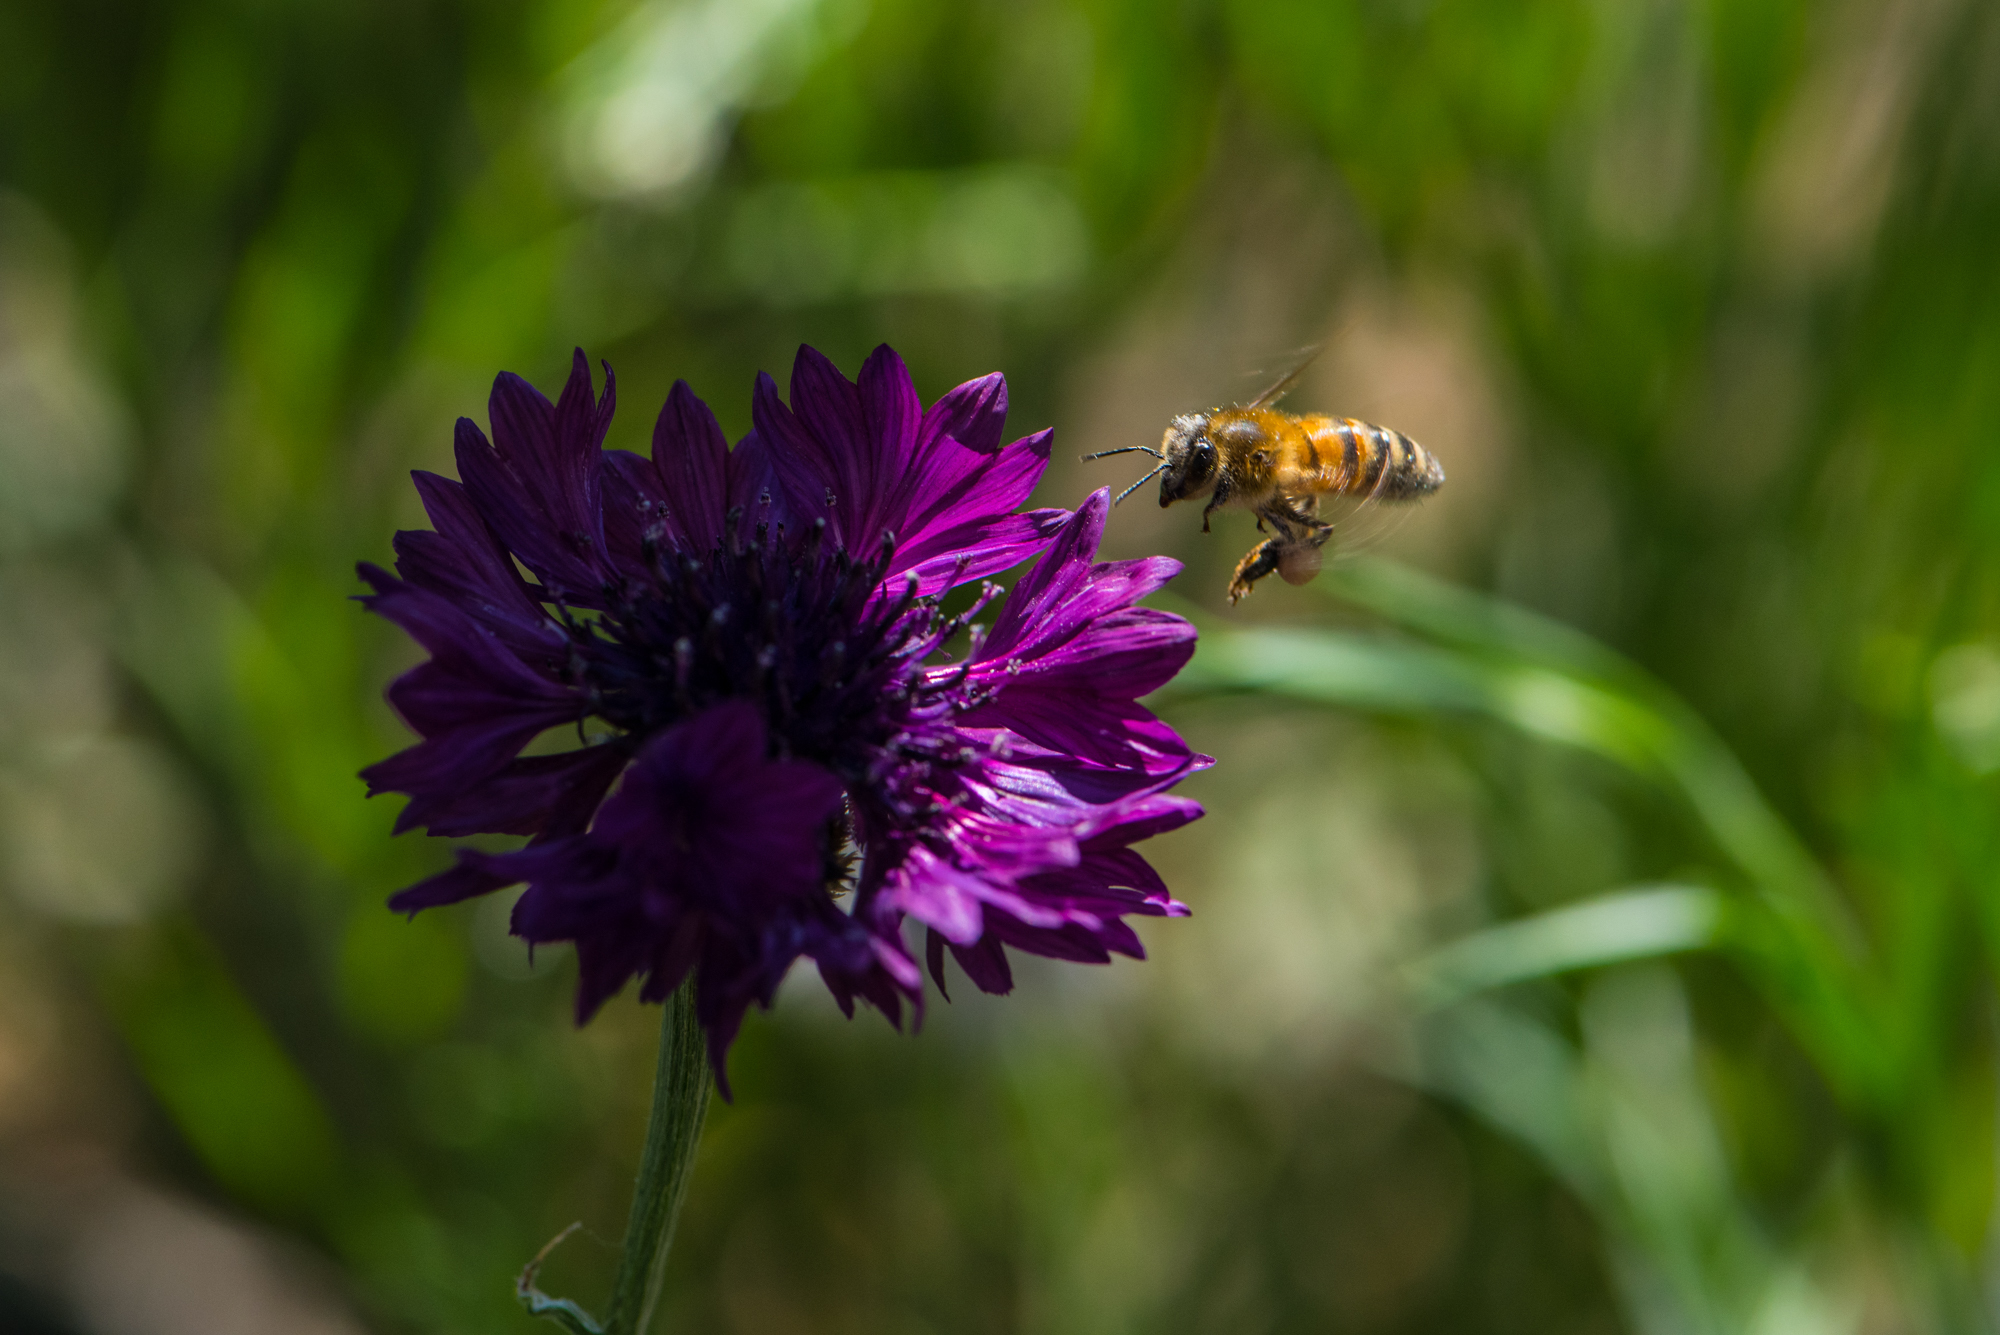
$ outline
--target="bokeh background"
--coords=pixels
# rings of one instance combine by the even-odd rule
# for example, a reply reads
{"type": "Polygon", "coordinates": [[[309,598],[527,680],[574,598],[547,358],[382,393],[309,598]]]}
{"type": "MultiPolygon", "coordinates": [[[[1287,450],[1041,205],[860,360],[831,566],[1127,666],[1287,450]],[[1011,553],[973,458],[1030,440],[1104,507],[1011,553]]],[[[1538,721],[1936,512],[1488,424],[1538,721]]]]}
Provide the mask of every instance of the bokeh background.
{"type": "Polygon", "coordinates": [[[919,1036],[840,1016],[808,977],[747,1024],[733,1059],[737,1102],[715,1108],[671,1269],[665,1329],[764,1332],[1964,1332],[1995,1328],[2000,902],[2000,8],[1971,0],[6,0],[0,33],[0,1328],[84,1335],[526,1331],[510,1290],[518,1266],[574,1219],[542,1282],[589,1304],[604,1292],[640,1141],[657,1013],[621,999],[585,1031],[569,1025],[570,960],[508,939],[504,901],[397,919],[381,901],[448,857],[363,798],[354,771],[404,744],[379,692],[414,651],[352,603],[353,567],[421,518],[406,470],[449,467],[450,427],[506,368],[554,389],[576,344],[617,367],[628,448],[678,376],[742,432],[752,377],[811,341],[851,372],[878,341],[900,348],[926,397],[990,369],[1009,375],[1016,433],[1054,424],[1060,445],[1039,502],[1065,505],[1134,471],[1076,453],[1155,441],[1171,413],[1247,397],[1307,343],[1326,346],[1292,403],[1391,423],[1437,452],[1451,482],[1407,521],[1306,589],[1270,582],[1233,613],[1219,594],[1251,528],[1134,502],[1116,512],[1109,548],[1186,560],[1168,602],[1202,622],[1203,651],[1162,709],[1220,764],[1188,786],[1212,814],[1152,849],[1195,917],[1145,926],[1150,963],[1020,969],[1016,995],[935,1003],[919,1036]]]}

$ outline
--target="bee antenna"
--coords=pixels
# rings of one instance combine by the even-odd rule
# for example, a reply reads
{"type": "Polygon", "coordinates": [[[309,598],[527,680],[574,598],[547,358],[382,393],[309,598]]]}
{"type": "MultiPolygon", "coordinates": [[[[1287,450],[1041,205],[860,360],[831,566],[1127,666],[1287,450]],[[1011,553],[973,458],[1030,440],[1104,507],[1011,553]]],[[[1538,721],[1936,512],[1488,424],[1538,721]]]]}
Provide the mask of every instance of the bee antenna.
{"type": "Polygon", "coordinates": [[[1129,446],[1080,456],[1080,461],[1087,461],[1134,452],[1139,452],[1148,454],[1156,459],[1164,459],[1164,455],[1151,447],[1141,446],[1129,446]]]}
{"type": "Polygon", "coordinates": [[[1149,472],[1119,494],[1114,500],[1114,506],[1130,495],[1146,482],[1165,469],[1166,465],[1163,461],[1159,466],[1149,472]]]}

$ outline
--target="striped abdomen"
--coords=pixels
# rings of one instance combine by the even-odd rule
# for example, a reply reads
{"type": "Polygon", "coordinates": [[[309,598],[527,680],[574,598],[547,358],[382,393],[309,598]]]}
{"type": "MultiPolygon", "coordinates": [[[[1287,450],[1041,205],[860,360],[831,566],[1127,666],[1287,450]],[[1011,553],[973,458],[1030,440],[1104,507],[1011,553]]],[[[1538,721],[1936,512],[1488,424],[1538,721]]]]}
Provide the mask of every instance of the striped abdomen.
{"type": "Polygon", "coordinates": [[[1398,431],[1372,424],[1315,414],[1297,418],[1304,437],[1304,458],[1299,460],[1308,476],[1299,480],[1303,488],[1312,492],[1393,501],[1416,499],[1437,490],[1444,481],[1443,469],[1434,456],[1398,431]]]}

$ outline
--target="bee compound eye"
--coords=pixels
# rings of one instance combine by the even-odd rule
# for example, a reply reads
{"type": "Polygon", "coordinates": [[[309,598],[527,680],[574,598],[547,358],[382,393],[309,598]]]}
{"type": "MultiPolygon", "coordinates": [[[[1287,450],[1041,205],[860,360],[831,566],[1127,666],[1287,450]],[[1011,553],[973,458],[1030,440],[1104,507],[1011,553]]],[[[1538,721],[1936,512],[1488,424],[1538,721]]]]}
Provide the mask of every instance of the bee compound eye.
{"type": "Polygon", "coordinates": [[[1205,437],[1201,437],[1195,442],[1193,452],[1194,467],[1192,471],[1197,481],[1203,481],[1213,474],[1217,465],[1217,453],[1213,442],[1205,437]]]}

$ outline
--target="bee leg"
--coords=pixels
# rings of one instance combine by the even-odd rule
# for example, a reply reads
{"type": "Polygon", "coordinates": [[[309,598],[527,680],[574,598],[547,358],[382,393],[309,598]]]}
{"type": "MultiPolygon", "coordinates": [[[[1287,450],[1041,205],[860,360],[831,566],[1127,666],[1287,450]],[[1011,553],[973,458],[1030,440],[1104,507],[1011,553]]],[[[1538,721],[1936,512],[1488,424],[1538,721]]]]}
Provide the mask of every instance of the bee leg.
{"type": "Polygon", "coordinates": [[[1271,538],[1259,544],[1243,557],[1236,568],[1228,588],[1229,600],[1233,606],[1249,593],[1254,583],[1277,570],[1280,557],[1288,544],[1281,538],[1271,538]]]}
{"type": "Polygon", "coordinates": [[[1297,546],[1310,540],[1309,533],[1317,526],[1314,521],[1297,513],[1287,502],[1280,497],[1275,504],[1267,504],[1256,511],[1259,531],[1274,529],[1282,542],[1288,546],[1297,546]]]}
{"type": "Polygon", "coordinates": [[[1281,532],[1302,541],[1312,530],[1329,527],[1315,519],[1319,497],[1300,498],[1280,495],[1271,499],[1260,512],[1260,517],[1268,517],[1281,532]]]}
{"type": "Polygon", "coordinates": [[[1202,514],[1204,534],[1210,532],[1209,517],[1211,513],[1226,504],[1233,490],[1227,470],[1217,480],[1212,495],[1202,514]]]}

